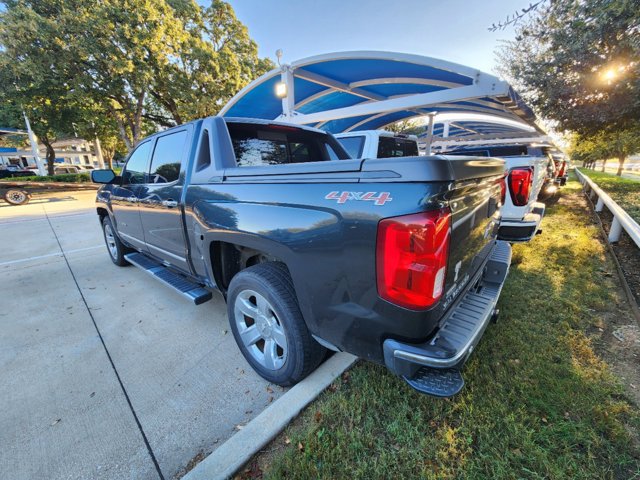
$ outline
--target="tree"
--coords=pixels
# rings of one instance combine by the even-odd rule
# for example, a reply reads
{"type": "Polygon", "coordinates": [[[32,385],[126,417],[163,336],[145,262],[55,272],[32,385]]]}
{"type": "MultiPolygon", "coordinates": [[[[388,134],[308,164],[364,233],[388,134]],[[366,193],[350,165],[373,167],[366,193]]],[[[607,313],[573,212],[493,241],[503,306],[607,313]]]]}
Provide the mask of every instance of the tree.
{"type": "MultiPolygon", "coordinates": [[[[4,11],[0,12],[0,55],[4,56],[8,76],[21,78],[24,87],[39,86],[41,99],[49,99],[56,109],[83,114],[90,110],[107,116],[129,151],[140,139],[160,126],[171,126],[199,117],[215,114],[233,94],[256,76],[271,68],[272,62],[258,57],[256,44],[250,39],[246,29],[236,18],[231,7],[220,0],[205,8],[190,0],[104,0],[97,2],[90,0],[7,0],[4,11]]],[[[69,122],[65,122],[55,124],[66,130],[69,122]]],[[[87,125],[96,118],[83,118],[87,125]]],[[[3,91],[13,82],[1,84],[3,91]]],[[[78,123],[83,119],[73,118],[73,122],[78,123]]],[[[33,121],[34,131],[39,122],[33,121]]]]}
{"type": "Polygon", "coordinates": [[[603,128],[628,128],[640,115],[640,46],[638,39],[640,25],[640,11],[637,0],[566,0],[550,2],[541,7],[516,29],[516,41],[507,42],[498,54],[502,64],[501,71],[541,115],[558,122],[560,129],[592,134],[603,128]]]}
{"type": "Polygon", "coordinates": [[[589,135],[575,135],[572,140],[571,155],[575,160],[582,161],[587,168],[595,168],[595,161],[602,161],[602,170],[604,173],[607,160],[613,158],[618,160],[618,165],[617,175],[621,176],[624,168],[624,164],[628,156],[639,151],[640,151],[640,123],[637,122],[626,129],[613,129],[605,130],[589,135]]]}
{"type": "Polygon", "coordinates": [[[272,69],[274,65],[270,60],[258,58],[257,44],[251,39],[245,26],[238,21],[231,6],[224,1],[214,0],[209,7],[203,8],[188,3],[182,4],[182,8],[176,10],[185,25],[185,37],[176,45],[178,61],[172,62],[160,62],[156,59],[150,59],[153,70],[154,82],[150,89],[150,93],[156,103],[172,120],[162,122],[165,127],[216,114],[232,96],[253,79],[272,69]]]}
{"type": "MultiPolygon", "coordinates": [[[[55,153],[53,144],[59,136],[71,131],[73,122],[77,119],[76,111],[69,107],[67,100],[69,87],[64,78],[51,62],[50,58],[62,54],[63,46],[53,44],[45,56],[40,38],[54,35],[58,27],[55,22],[41,15],[21,2],[7,2],[7,11],[0,13],[0,72],[0,109],[4,124],[17,128],[24,128],[23,111],[29,118],[34,132],[45,146],[48,171],[51,176],[54,172],[55,153]]],[[[46,10],[51,7],[44,2],[38,6],[46,10]]]]}
{"type": "Polygon", "coordinates": [[[385,129],[398,134],[415,135],[419,135],[425,133],[427,128],[425,122],[424,117],[419,118],[412,118],[404,120],[399,121],[388,125],[384,127],[385,129]]]}

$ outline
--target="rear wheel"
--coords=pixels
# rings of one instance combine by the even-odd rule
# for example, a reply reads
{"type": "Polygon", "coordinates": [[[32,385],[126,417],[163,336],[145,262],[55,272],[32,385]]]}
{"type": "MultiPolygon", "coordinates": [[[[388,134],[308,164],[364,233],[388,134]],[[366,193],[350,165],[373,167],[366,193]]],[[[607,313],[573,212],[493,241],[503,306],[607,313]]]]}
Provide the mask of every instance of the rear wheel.
{"type": "Polygon", "coordinates": [[[15,189],[10,189],[5,192],[4,198],[7,202],[13,205],[23,205],[28,203],[30,199],[29,195],[26,191],[15,189]]]}
{"type": "Polygon", "coordinates": [[[270,262],[253,266],[242,271],[233,278],[230,284],[227,297],[228,312],[231,328],[241,352],[257,373],[270,382],[285,386],[295,384],[304,378],[318,366],[324,356],[325,349],[314,340],[307,328],[299,308],[289,273],[284,265],[276,262],[270,262]]]}
{"type": "Polygon", "coordinates": [[[115,265],[122,266],[130,265],[124,257],[124,255],[131,252],[132,250],[124,246],[117,235],[115,230],[109,217],[105,216],[102,222],[104,238],[110,258],[115,265]]]}

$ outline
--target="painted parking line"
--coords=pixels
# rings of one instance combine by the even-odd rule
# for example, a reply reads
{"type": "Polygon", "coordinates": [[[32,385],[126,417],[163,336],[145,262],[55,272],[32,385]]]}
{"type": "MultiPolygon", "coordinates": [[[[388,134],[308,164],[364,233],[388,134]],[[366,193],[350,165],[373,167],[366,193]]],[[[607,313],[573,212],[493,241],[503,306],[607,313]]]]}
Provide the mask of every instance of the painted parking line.
{"type": "MultiPolygon", "coordinates": [[[[58,252],[54,253],[36,256],[15,260],[4,262],[0,262],[0,266],[3,266],[16,264],[45,258],[54,257],[62,257],[64,253],[58,252]]],[[[68,250],[64,252],[66,254],[68,254],[85,251],[101,248],[105,248],[103,244],[94,246],[76,249],[68,250]]]]}

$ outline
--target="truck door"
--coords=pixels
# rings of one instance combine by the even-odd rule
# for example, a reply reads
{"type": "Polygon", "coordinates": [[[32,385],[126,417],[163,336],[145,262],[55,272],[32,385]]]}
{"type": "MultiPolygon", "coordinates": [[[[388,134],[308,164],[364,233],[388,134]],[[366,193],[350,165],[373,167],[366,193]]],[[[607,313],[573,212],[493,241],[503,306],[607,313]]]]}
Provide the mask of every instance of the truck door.
{"type": "Polygon", "coordinates": [[[131,154],[123,170],[122,177],[122,184],[114,188],[111,197],[111,203],[116,223],[116,228],[119,235],[126,243],[142,250],[146,250],[145,246],[144,237],[138,205],[138,197],[147,180],[148,164],[153,141],[147,141],[140,144],[131,154]]]}
{"type": "Polygon", "coordinates": [[[150,253],[154,256],[168,263],[186,271],[190,271],[187,259],[186,241],[183,228],[181,198],[184,182],[184,176],[180,177],[182,165],[186,163],[188,144],[189,131],[187,127],[180,130],[173,130],[164,135],[157,137],[150,164],[149,175],[149,181],[140,192],[140,212],[146,243],[150,253]]]}

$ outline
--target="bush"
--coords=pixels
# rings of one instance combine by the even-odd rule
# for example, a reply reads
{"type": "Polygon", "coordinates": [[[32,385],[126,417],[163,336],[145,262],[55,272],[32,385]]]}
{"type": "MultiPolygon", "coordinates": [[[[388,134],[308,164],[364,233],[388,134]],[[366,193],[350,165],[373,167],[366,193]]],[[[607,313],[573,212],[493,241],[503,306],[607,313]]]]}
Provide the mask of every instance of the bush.
{"type": "Polygon", "coordinates": [[[24,181],[29,182],[49,182],[72,183],[83,183],[91,181],[89,173],[79,173],[77,174],[62,174],[50,176],[33,176],[10,178],[2,179],[1,181],[20,182],[24,181]]]}

